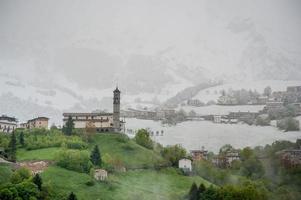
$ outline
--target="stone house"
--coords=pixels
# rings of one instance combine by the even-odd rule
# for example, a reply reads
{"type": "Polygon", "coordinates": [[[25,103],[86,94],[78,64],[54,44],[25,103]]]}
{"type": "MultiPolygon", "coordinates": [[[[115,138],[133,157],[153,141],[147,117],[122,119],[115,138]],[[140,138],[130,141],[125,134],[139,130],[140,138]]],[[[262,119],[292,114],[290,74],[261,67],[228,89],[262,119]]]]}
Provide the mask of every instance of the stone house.
{"type": "Polygon", "coordinates": [[[195,161],[206,160],[208,155],[208,151],[203,149],[201,150],[191,150],[190,153],[192,157],[193,161],[195,161]]]}
{"type": "Polygon", "coordinates": [[[94,174],[94,178],[99,181],[103,181],[107,179],[108,175],[108,172],[106,170],[102,169],[95,169],[94,174]]]}
{"type": "Polygon", "coordinates": [[[294,149],[290,150],[284,150],[276,153],[279,155],[280,155],[280,159],[282,166],[283,166],[288,169],[291,168],[300,167],[301,165],[301,149],[294,149]]]}
{"type": "Polygon", "coordinates": [[[1,116],[0,117],[0,132],[9,133],[13,132],[17,127],[17,119],[13,117],[10,117],[3,115],[1,116]]]}
{"type": "Polygon", "coordinates": [[[49,119],[50,118],[44,117],[36,117],[38,118],[31,119],[26,122],[27,123],[22,123],[20,124],[20,128],[30,129],[37,128],[43,128],[48,129],[49,119]]]}
{"type": "Polygon", "coordinates": [[[192,161],[190,159],[184,158],[182,159],[180,159],[179,162],[179,169],[182,169],[185,173],[193,171],[192,170],[192,161]]]}

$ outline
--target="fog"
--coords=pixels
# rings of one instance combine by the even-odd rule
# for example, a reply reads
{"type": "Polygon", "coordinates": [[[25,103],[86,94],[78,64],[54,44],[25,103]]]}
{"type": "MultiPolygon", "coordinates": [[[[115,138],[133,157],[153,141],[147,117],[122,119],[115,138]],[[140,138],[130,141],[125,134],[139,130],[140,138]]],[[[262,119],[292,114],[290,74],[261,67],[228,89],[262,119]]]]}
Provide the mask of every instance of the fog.
{"type": "Polygon", "coordinates": [[[199,84],[211,82],[236,83],[242,81],[275,80],[300,80],[301,74],[300,60],[301,46],[301,19],[300,14],[301,2],[297,0],[218,1],[214,0],[206,1],[151,0],[113,1],[33,1],[0,0],[0,88],[4,106],[0,110],[9,114],[17,115],[16,111],[7,110],[8,99],[4,97],[11,94],[20,100],[13,103],[24,101],[57,110],[91,110],[101,108],[110,109],[111,90],[117,85],[122,89],[124,104],[130,104],[137,100],[163,102],[185,89],[199,84]],[[97,103],[86,103],[93,101],[97,103]]]}
{"type": "Polygon", "coordinates": [[[218,79],[229,81],[229,78],[240,79],[299,79],[300,71],[301,32],[300,1],[173,1],[69,1],[8,1],[2,0],[0,4],[0,64],[2,74],[7,74],[10,70],[14,70],[13,75],[23,77],[28,74],[31,81],[50,81],[62,79],[84,89],[90,88],[103,89],[114,86],[118,82],[125,86],[128,91],[136,93],[143,89],[149,92],[157,92],[168,84],[173,84],[183,79],[193,85],[205,80],[218,79]]]}

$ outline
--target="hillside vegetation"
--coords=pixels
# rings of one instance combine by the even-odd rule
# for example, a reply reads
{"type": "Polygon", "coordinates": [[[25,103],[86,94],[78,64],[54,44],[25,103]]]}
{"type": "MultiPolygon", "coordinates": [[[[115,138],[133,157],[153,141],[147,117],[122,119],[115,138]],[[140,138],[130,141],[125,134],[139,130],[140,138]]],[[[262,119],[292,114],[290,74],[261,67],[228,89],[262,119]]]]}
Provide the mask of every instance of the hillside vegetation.
{"type": "Polygon", "coordinates": [[[187,190],[193,182],[209,185],[210,183],[199,177],[187,177],[180,174],[173,169],[168,169],[163,171],[145,170],[136,170],[123,173],[111,174],[106,182],[97,182],[92,186],[88,186],[86,183],[90,181],[91,177],[87,174],[72,171],[57,167],[49,167],[42,175],[43,180],[50,185],[51,185],[53,189],[63,194],[73,190],[79,199],[104,200],[116,200],[114,199],[126,200],[130,199],[133,200],[137,199],[138,200],[145,199],[143,200],[164,199],[182,199],[187,192],[187,190]]]}
{"type": "MultiPolygon", "coordinates": [[[[168,160],[161,155],[160,149],[146,148],[138,144],[134,139],[130,139],[124,135],[111,133],[103,134],[95,134],[89,142],[81,135],[77,133],[70,136],[65,136],[58,130],[35,130],[32,132],[25,131],[24,136],[24,141],[21,145],[20,140],[21,130],[16,131],[17,144],[17,162],[46,160],[50,162],[50,166],[41,173],[43,184],[42,191],[39,193],[32,184],[33,177],[26,178],[16,185],[14,180],[16,175],[13,169],[8,166],[0,166],[0,194],[3,189],[5,193],[10,194],[9,191],[13,186],[18,188],[20,184],[26,184],[36,192],[31,194],[32,199],[33,198],[43,194],[43,199],[66,199],[71,192],[74,192],[79,200],[116,199],[126,200],[129,199],[144,199],[148,200],[155,199],[184,199],[192,183],[203,184],[209,187],[212,184],[198,176],[184,176],[182,171],[172,167],[168,160]],[[97,181],[93,179],[90,169],[103,168],[108,170],[109,174],[107,181],[97,181]],[[101,166],[93,165],[89,160],[90,154],[97,144],[100,151],[102,162],[101,166]],[[127,171],[118,171],[123,168],[127,171]]],[[[0,137],[4,147],[8,149],[9,136],[1,134],[0,137]]]]}

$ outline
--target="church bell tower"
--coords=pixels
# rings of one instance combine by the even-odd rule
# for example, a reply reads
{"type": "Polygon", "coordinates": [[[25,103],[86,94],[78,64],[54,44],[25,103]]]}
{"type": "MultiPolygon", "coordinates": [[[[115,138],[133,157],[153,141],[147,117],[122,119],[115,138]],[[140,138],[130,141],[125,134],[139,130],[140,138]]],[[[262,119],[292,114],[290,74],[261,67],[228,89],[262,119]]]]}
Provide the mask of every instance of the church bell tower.
{"type": "Polygon", "coordinates": [[[120,93],[121,93],[119,89],[118,88],[117,86],[116,88],[113,92],[113,124],[114,132],[119,132],[121,131],[120,116],[120,93]]]}

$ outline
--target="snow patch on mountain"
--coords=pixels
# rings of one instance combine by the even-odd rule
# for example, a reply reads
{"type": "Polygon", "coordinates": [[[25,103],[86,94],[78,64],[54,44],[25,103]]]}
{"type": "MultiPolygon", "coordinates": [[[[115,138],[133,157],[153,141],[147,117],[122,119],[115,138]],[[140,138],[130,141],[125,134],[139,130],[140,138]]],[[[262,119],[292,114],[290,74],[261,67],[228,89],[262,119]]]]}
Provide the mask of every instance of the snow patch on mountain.
{"type": "Polygon", "coordinates": [[[203,102],[207,103],[207,102],[212,100],[216,102],[221,95],[221,91],[226,91],[226,92],[231,89],[234,90],[246,89],[247,90],[255,90],[260,93],[263,93],[264,88],[268,86],[272,87],[272,91],[286,91],[287,86],[301,86],[301,81],[293,81],[273,80],[265,80],[261,81],[248,81],[242,82],[244,81],[238,82],[228,83],[221,85],[213,87],[208,88],[200,91],[198,94],[193,97],[193,99],[198,99],[203,102]]]}

